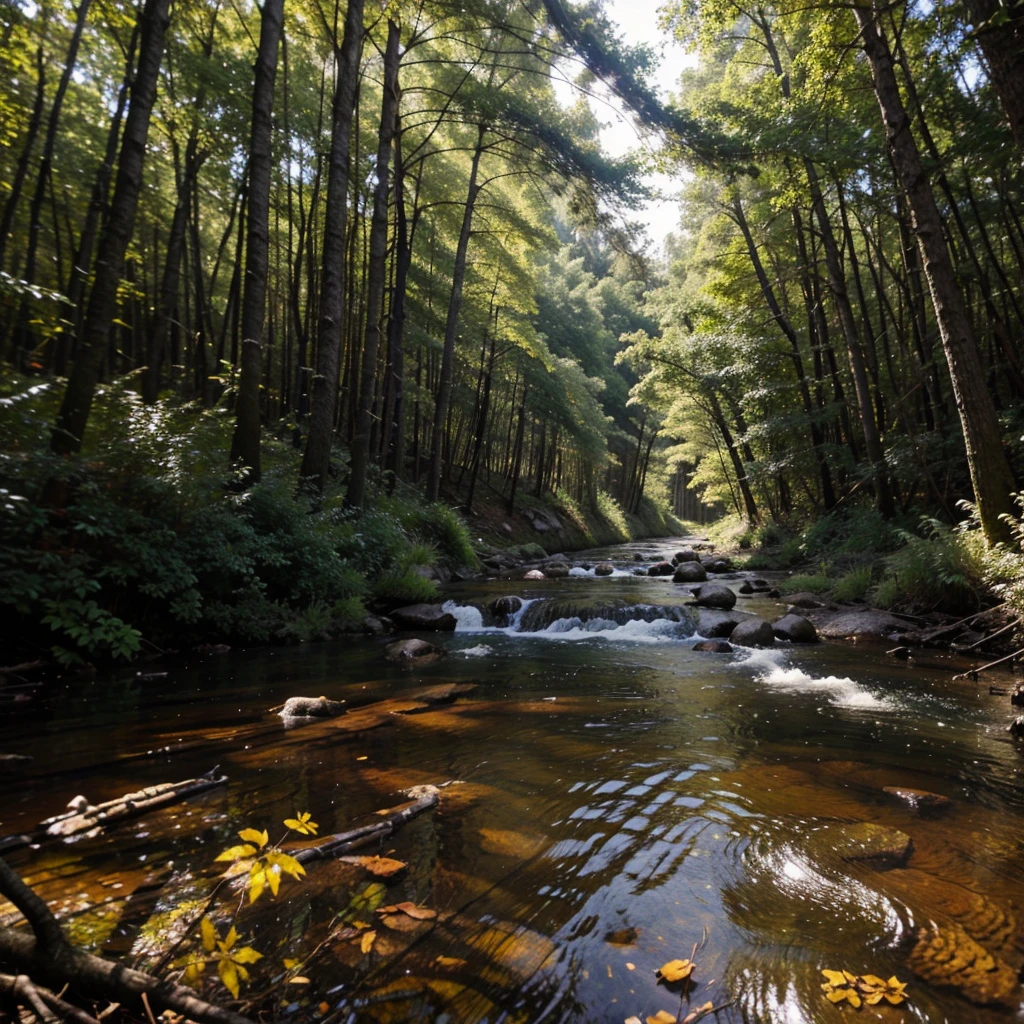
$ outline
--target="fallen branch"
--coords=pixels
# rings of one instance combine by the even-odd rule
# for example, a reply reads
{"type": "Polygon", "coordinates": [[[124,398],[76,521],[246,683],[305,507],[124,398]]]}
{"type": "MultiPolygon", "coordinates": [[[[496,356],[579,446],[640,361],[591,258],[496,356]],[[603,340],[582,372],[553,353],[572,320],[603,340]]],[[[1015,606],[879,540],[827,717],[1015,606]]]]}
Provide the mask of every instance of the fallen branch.
{"type": "Polygon", "coordinates": [[[925,643],[936,639],[946,634],[954,631],[958,628],[978,619],[989,615],[1005,607],[1006,601],[990,608],[971,614],[964,618],[931,630],[922,632],[915,639],[919,642],[925,643]]]}
{"type": "Polygon", "coordinates": [[[954,681],[967,678],[976,680],[978,674],[989,669],[993,668],[1024,655],[1024,649],[1021,649],[991,662],[963,673],[960,673],[953,676],[954,681]]]}
{"type": "Polygon", "coordinates": [[[7,993],[17,1005],[22,1005],[26,1002],[39,1019],[53,1021],[58,1019],[56,1013],[65,1019],[69,1018],[81,1024],[98,1024],[98,1020],[76,1006],[66,1002],[59,996],[48,989],[34,985],[26,975],[14,976],[0,973],[0,993],[7,993]]]}
{"type": "Polygon", "coordinates": [[[343,833],[333,835],[317,845],[304,848],[291,854],[302,864],[334,858],[388,837],[399,827],[438,804],[439,792],[435,786],[419,786],[407,791],[415,799],[410,803],[382,812],[386,817],[382,821],[343,833]]]}
{"type": "Polygon", "coordinates": [[[28,979],[32,989],[19,988],[36,1010],[32,995],[45,1003],[42,987],[61,989],[68,984],[88,996],[129,1005],[141,1011],[145,1010],[147,1001],[160,1010],[168,1009],[202,1024],[252,1024],[247,1018],[201,999],[190,989],[81,951],[69,944],[58,922],[47,906],[4,861],[0,858],[0,894],[12,902],[31,926],[33,934],[10,927],[0,927],[0,960],[28,979]]]}
{"type": "Polygon", "coordinates": [[[1006,633],[1018,626],[1020,622],[1019,618],[1014,618],[1011,622],[995,632],[985,636],[980,640],[960,649],[961,654],[973,650],[983,645],[989,641],[1006,633]]]}

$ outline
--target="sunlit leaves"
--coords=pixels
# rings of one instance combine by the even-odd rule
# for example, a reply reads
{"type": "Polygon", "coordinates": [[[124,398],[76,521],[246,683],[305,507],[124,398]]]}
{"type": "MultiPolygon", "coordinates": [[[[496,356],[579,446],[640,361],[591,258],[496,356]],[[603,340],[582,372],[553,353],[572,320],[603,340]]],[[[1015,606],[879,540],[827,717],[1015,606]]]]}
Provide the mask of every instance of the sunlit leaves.
{"type": "MultiPolygon", "coordinates": [[[[266,830],[260,831],[253,828],[245,828],[237,834],[246,842],[227,849],[217,856],[216,861],[231,861],[233,866],[226,872],[227,877],[246,876],[245,884],[248,890],[250,903],[256,902],[265,890],[269,889],[273,897],[277,897],[283,873],[300,880],[305,874],[305,870],[298,860],[274,847],[268,848],[269,835],[266,830]]],[[[297,819],[288,819],[300,827],[292,829],[305,834],[314,834],[318,826],[309,820],[310,814],[305,812],[297,819]]]]}
{"type": "Polygon", "coordinates": [[[297,818],[290,818],[283,820],[286,827],[303,835],[315,836],[318,832],[319,827],[316,822],[311,821],[311,813],[307,811],[299,814],[297,818]]]}
{"type": "Polygon", "coordinates": [[[675,959],[665,963],[655,972],[659,981],[663,981],[670,984],[684,981],[689,978],[696,965],[689,959],[675,959]]]}
{"type": "Polygon", "coordinates": [[[224,937],[220,938],[215,925],[207,915],[200,920],[201,951],[196,951],[174,962],[174,966],[184,968],[182,977],[186,984],[197,985],[208,965],[215,964],[219,978],[234,998],[238,998],[241,983],[249,980],[248,967],[262,958],[262,954],[250,946],[238,946],[238,934],[233,924],[224,937]]]}
{"type": "Polygon", "coordinates": [[[846,970],[830,970],[826,969],[821,971],[826,980],[821,986],[826,998],[832,1003],[837,1005],[845,1003],[858,1010],[862,1005],[874,1006],[884,1002],[896,1006],[904,1002],[906,985],[893,976],[886,980],[871,974],[858,976],[846,970]]]}

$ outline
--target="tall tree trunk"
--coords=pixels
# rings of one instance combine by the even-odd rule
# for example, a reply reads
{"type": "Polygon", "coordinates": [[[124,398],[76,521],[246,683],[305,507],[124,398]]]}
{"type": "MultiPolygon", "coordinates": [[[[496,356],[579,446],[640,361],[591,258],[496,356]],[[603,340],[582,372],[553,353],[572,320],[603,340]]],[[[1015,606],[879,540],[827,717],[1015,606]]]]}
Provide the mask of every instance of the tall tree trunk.
{"type": "Polygon", "coordinates": [[[999,0],[966,0],[966,6],[973,24],[975,36],[985,58],[991,82],[1001,102],[1018,147],[1024,153],[1024,7],[1021,3],[1003,2],[999,0]]]}
{"type": "Polygon", "coordinates": [[[332,115],[332,136],[329,164],[318,321],[316,371],[313,378],[307,443],[300,471],[300,479],[322,493],[328,477],[337,393],[342,331],[344,326],[346,273],[345,253],[348,215],[349,167],[351,131],[358,86],[364,0],[349,0],[341,45],[337,55],[338,71],[332,115]]]}
{"type": "Polygon", "coordinates": [[[389,18],[384,61],[383,96],[375,169],[376,183],[374,191],[369,246],[367,312],[360,387],[351,451],[350,478],[345,502],[350,506],[358,508],[364,505],[367,472],[370,456],[373,402],[375,394],[386,276],[389,182],[391,151],[395,130],[399,96],[398,78],[400,55],[400,36],[398,26],[389,18]]]}
{"type": "Polygon", "coordinates": [[[482,124],[478,129],[477,140],[473,153],[463,219],[456,251],[446,324],[440,378],[436,396],[432,432],[432,447],[427,489],[427,500],[436,501],[439,496],[443,457],[443,434],[451,397],[454,363],[454,356],[466,270],[468,248],[475,205],[479,190],[478,179],[479,164],[483,151],[485,128],[482,124]]]}
{"type": "Polygon", "coordinates": [[[1013,475],[1002,445],[1001,430],[987,390],[981,361],[973,338],[964,301],[944,239],[942,222],[899,91],[890,51],[875,9],[858,5],[854,10],[866,53],[893,163],[909,206],[940,333],[963,430],[967,456],[979,517],[986,539],[991,543],[1011,540],[1009,524],[1000,518],[1015,511],[1010,494],[1016,489],[1013,475]]]}
{"type": "Polygon", "coordinates": [[[131,98],[122,141],[110,213],[98,244],[96,274],[83,327],[83,336],[51,437],[51,447],[59,456],[75,453],[80,450],[101,368],[106,352],[117,304],[117,293],[126,254],[132,235],[145,155],[149,125],[155,100],[166,31],[169,20],[169,0],[147,0],[140,16],[142,22],[139,64],[131,91],[131,98]]]}
{"type": "Polygon", "coordinates": [[[242,470],[244,483],[256,483],[260,477],[260,381],[262,369],[262,343],[269,269],[269,212],[272,169],[272,114],[278,54],[283,21],[284,0],[264,0],[261,17],[261,29],[253,90],[251,131],[248,164],[248,210],[244,285],[241,312],[241,366],[236,408],[236,421],[229,460],[242,470]]]}

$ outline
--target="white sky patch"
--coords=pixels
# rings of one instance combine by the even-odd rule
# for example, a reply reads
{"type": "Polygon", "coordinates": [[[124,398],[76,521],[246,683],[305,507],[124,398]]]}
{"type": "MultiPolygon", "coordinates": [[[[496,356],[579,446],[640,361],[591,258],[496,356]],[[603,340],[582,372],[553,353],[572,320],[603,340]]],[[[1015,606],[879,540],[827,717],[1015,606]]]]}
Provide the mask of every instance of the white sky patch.
{"type": "MultiPolygon", "coordinates": [[[[651,82],[662,100],[678,88],[678,79],[684,69],[694,66],[697,56],[685,51],[659,24],[658,9],[665,0],[608,0],[606,10],[628,44],[649,44],[661,59],[651,82]]],[[[590,101],[597,117],[605,125],[601,133],[602,146],[610,156],[617,157],[637,148],[653,154],[658,140],[647,137],[616,97],[599,88],[599,95],[590,101]]],[[[657,195],[631,216],[645,225],[649,236],[657,249],[661,250],[667,233],[678,231],[680,178],[652,171],[642,179],[657,195]]],[[[556,93],[563,103],[574,101],[574,89],[569,85],[556,83],[556,93]]],[[[570,77],[574,70],[566,69],[570,77]]]]}

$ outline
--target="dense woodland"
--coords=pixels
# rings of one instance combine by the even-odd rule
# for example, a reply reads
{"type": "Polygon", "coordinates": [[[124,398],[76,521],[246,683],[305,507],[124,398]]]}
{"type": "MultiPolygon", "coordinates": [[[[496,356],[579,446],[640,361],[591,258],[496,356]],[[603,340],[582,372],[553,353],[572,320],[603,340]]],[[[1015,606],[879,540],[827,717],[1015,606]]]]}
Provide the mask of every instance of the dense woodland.
{"type": "Polygon", "coordinates": [[[648,84],[654,54],[623,43],[600,6],[496,2],[395,4],[149,0],[142,4],[2,0],[0,17],[0,337],[3,348],[4,562],[14,614],[61,634],[58,658],[137,651],[141,632],[169,619],[203,634],[315,636],[368,600],[423,596],[417,563],[473,561],[466,533],[453,515],[544,499],[628,531],[627,513],[664,526],[663,514],[726,509],[755,527],[872,506],[883,523],[926,513],[953,523],[965,498],[988,541],[1008,541],[1021,460],[1024,312],[1024,13],[1019,3],[755,5],[717,1],[665,4],[664,27],[699,59],[666,102],[648,84]],[[632,218],[645,196],[643,172],[653,161],[683,182],[680,228],[660,259],[632,218]],[[646,144],[626,160],[602,153],[599,122],[610,101],[630,111],[646,144]]]}

